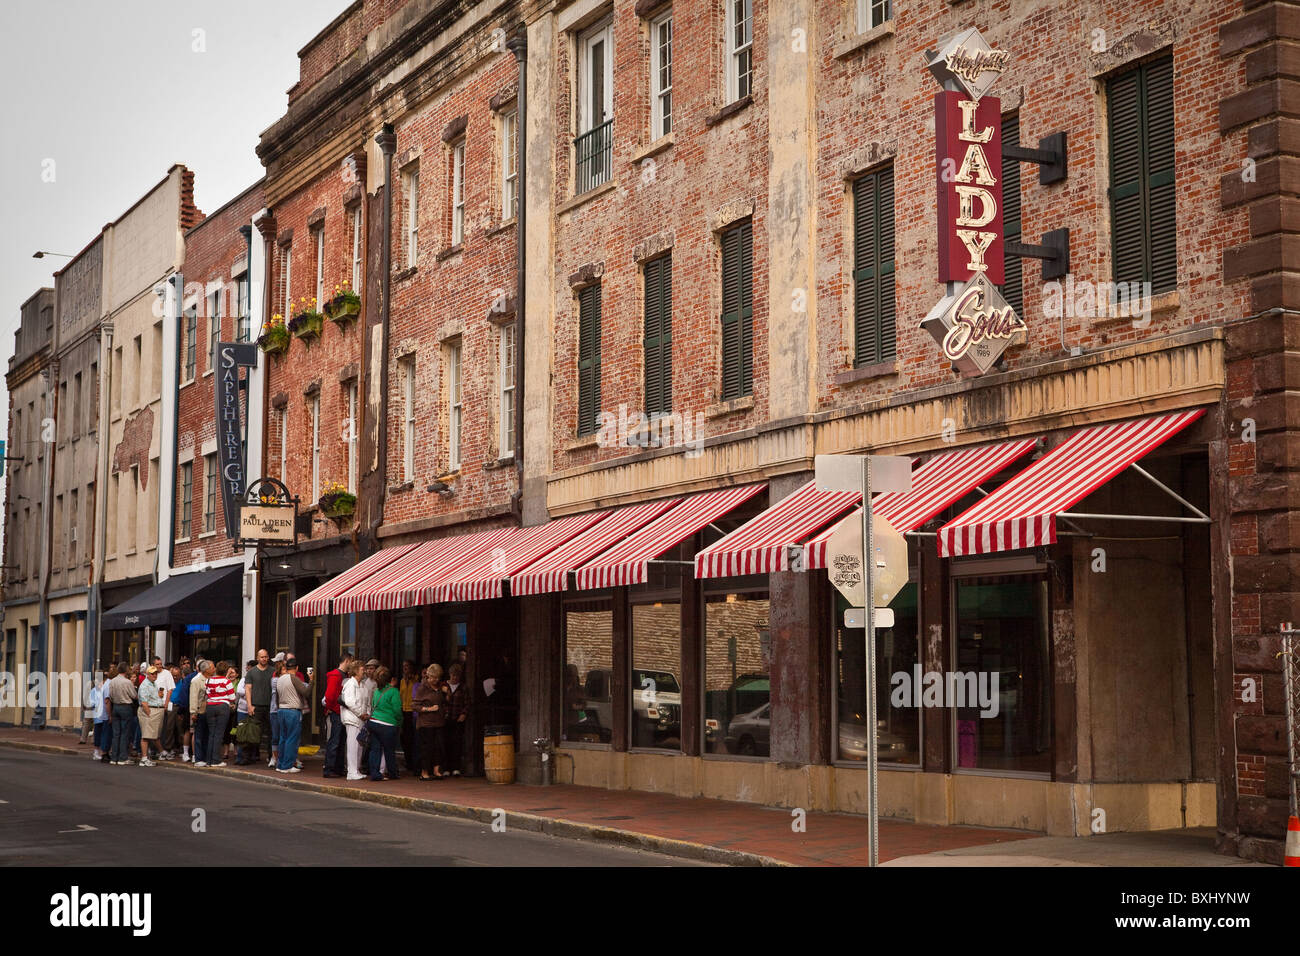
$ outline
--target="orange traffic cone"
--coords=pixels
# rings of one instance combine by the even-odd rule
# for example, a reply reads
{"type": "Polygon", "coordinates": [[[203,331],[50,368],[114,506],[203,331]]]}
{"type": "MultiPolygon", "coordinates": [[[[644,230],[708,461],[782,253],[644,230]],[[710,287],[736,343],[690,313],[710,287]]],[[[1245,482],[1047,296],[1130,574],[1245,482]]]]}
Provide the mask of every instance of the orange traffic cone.
{"type": "Polygon", "coordinates": [[[1284,866],[1291,867],[1300,867],[1300,817],[1293,815],[1289,817],[1287,834],[1284,852],[1284,866]]]}

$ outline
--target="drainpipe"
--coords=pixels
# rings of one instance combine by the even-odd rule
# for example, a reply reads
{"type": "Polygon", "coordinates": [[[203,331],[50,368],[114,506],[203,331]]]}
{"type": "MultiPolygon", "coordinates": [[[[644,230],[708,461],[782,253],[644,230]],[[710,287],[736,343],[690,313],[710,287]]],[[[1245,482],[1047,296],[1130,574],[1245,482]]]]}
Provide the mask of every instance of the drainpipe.
{"type": "Polygon", "coordinates": [[[101,320],[101,380],[99,400],[100,418],[97,461],[93,571],[94,575],[88,610],[88,629],[93,629],[93,634],[88,632],[86,640],[89,649],[93,645],[91,669],[97,668],[100,655],[101,635],[100,622],[102,598],[102,586],[105,574],[109,473],[109,438],[111,423],[111,400],[113,384],[113,343],[114,327],[112,319],[101,320]]]}
{"type": "MultiPolygon", "coordinates": [[[[58,379],[61,362],[56,351],[47,367],[48,381],[46,400],[47,418],[54,423],[55,433],[46,454],[43,474],[41,539],[42,543],[38,619],[41,636],[41,647],[36,670],[48,675],[51,649],[51,633],[53,629],[49,620],[48,594],[50,577],[52,572],[53,523],[52,506],[53,501],[54,463],[58,441],[58,379]]],[[[48,711],[43,701],[38,703],[31,714],[30,729],[35,730],[45,729],[48,711]]],[[[58,292],[56,283],[55,307],[57,343],[58,292]]],[[[30,656],[30,637],[28,651],[30,656]]]]}
{"type": "Polygon", "coordinates": [[[381,479],[377,512],[372,513],[370,529],[373,540],[377,540],[379,527],[383,524],[387,493],[387,481],[389,366],[390,290],[391,284],[392,162],[396,144],[395,132],[392,123],[385,123],[375,140],[382,152],[384,164],[384,187],[383,234],[381,245],[381,291],[379,319],[381,330],[379,355],[374,357],[379,366],[380,386],[380,402],[378,410],[378,465],[381,479]]]}
{"type": "Polygon", "coordinates": [[[514,508],[522,524],[523,508],[524,474],[523,456],[525,379],[525,299],[527,267],[526,226],[527,194],[526,190],[527,154],[527,37],[525,25],[521,23],[514,34],[507,42],[507,47],[515,55],[519,69],[516,107],[517,173],[516,243],[517,249],[515,308],[515,390],[514,455],[517,474],[517,489],[514,499],[514,508]]]}
{"type": "MultiPolygon", "coordinates": [[[[178,471],[178,456],[181,365],[183,359],[182,346],[184,323],[184,284],[183,273],[177,271],[167,281],[172,285],[175,299],[176,341],[172,413],[173,425],[172,448],[172,480],[169,492],[170,518],[167,523],[168,533],[168,577],[172,575],[175,568],[175,520],[177,499],[176,490],[178,471]]],[[[156,557],[155,562],[155,583],[158,579],[156,557]]],[[[174,634],[168,637],[174,639],[174,634]]]]}

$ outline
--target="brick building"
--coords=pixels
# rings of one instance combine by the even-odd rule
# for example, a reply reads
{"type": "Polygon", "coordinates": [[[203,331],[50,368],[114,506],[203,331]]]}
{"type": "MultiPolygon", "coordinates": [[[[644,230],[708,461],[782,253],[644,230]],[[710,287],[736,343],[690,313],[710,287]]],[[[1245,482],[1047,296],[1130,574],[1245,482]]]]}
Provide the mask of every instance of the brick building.
{"type": "MultiPolygon", "coordinates": [[[[16,675],[19,667],[36,668],[41,666],[42,630],[43,563],[49,536],[44,522],[48,511],[47,430],[43,422],[53,418],[50,359],[55,319],[54,288],[43,288],[34,293],[21,307],[20,322],[6,376],[9,399],[6,457],[4,558],[4,639],[0,654],[0,670],[16,675]]],[[[34,718],[30,709],[20,706],[0,709],[0,720],[19,725],[34,718]]]]}
{"type": "Polygon", "coordinates": [[[103,298],[100,343],[100,441],[96,483],[107,490],[96,510],[95,559],[91,620],[99,632],[99,663],[142,660],[152,649],[160,653],[157,619],[132,609],[128,602],[158,584],[159,542],[171,485],[170,434],[164,439],[164,419],[174,408],[176,337],[181,291],[175,288],[185,254],[184,233],[203,218],[193,201],[193,172],[179,164],[120,217],[104,227],[103,298]]]}
{"type": "MultiPolygon", "coordinates": [[[[438,658],[443,622],[517,629],[517,645],[482,654],[479,673],[518,693],[517,741],[559,740],[576,782],[849,811],[865,809],[868,703],[861,632],[843,627],[845,604],[824,576],[828,535],[855,505],[809,488],[817,453],[910,455],[917,497],[880,501],[908,537],[909,572],[876,645],[881,813],[927,822],[1001,825],[1066,834],[1218,824],[1223,850],[1278,861],[1287,800],[1276,625],[1296,617],[1290,355],[1296,306],[1288,42],[1300,32],[1294,4],[837,2],[699,4],[580,0],[499,10],[451,30],[452,4],[354,4],[307,51],[289,115],[262,140],[277,239],[310,225],[345,157],[366,149],[367,223],[379,209],[385,157],[369,142],[387,121],[395,130],[390,274],[377,241],[368,241],[364,322],[383,352],[330,345],[296,363],[287,402],[360,360],[368,419],[385,396],[388,429],[363,447],[360,512],[379,553],[300,607],[309,628],[355,628],[341,611],[377,611],[366,645],[388,660],[438,658]],[[489,191],[466,190],[465,215],[494,253],[474,260],[472,226],[456,249],[458,137],[471,170],[509,74],[494,28],[509,36],[522,16],[527,86],[520,100],[525,291],[515,306],[523,370],[522,526],[510,529],[502,476],[448,459],[447,360],[459,334],[465,349],[508,253],[489,191]],[[1004,297],[1018,319],[971,353],[921,324],[972,322],[962,290],[988,266],[980,302],[1004,297]],[[954,203],[957,229],[994,223],[987,261],[942,216],[951,182],[996,186],[1000,196],[954,203]],[[928,673],[997,681],[990,699],[903,693],[928,673]],[[971,34],[932,77],[929,52],[973,27],[1001,57],[983,53],[971,34]],[[406,468],[396,409],[416,420],[418,468],[406,468]],[[275,195],[280,143],[297,130],[299,158],[275,195]],[[418,400],[402,402],[400,362],[413,354],[418,400]],[[422,607],[411,645],[391,608],[422,607]],[[949,127],[965,152],[949,171],[941,161],[949,127]],[[460,543],[401,550],[428,532],[460,543]],[[439,498],[408,511],[427,475],[439,498]],[[367,466],[386,458],[387,478],[366,488],[367,466]],[[987,98],[960,88],[1001,73],[987,98]],[[429,92],[424,122],[401,118],[429,92]],[[417,256],[404,262],[400,237],[415,233],[417,256]],[[418,216],[402,218],[407,188],[417,197],[418,216]],[[370,293],[387,278],[392,309],[370,293]]],[[[492,396],[491,365],[463,354],[461,388],[492,396]]],[[[478,414],[479,468],[493,463],[491,414],[478,414]]]]}

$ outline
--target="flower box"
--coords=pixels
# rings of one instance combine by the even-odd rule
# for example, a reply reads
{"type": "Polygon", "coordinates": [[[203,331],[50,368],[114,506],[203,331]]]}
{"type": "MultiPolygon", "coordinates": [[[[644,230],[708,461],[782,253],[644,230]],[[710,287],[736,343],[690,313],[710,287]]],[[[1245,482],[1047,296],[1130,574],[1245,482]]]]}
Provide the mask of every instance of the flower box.
{"type": "Polygon", "coordinates": [[[288,330],[294,336],[305,341],[319,337],[323,328],[323,322],[324,318],[320,312],[306,310],[295,316],[288,324],[288,330]]]}
{"type": "Polygon", "coordinates": [[[357,294],[349,290],[344,290],[326,304],[326,314],[329,319],[342,326],[356,320],[361,310],[361,300],[357,294]]]}
{"type": "Polygon", "coordinates": [[[328,492],[322,495],[318,502],[321,511],[326,517],[337,519],[350,517],[355,514],[356,498],[354,494],[344,491],[328,492]]]}
{"type": "Polygon", "coordinates": [[[286,351],[289,344],[289,333],[286,327],[281,324],[268,326],[256,342],[266,354],[276,355],[286,351]]]}

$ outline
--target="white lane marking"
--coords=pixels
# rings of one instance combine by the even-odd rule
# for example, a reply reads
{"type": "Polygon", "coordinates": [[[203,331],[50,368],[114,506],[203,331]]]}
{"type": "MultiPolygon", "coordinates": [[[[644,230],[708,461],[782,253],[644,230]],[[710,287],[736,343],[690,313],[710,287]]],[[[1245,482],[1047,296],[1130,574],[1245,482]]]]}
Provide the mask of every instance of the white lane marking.
{"type": "Polygon", "coordinates": [[[88,831],[95,831],[98,829],[92,825],[80,824],[75,829],[56,831],[59,833],[72,833],[88,831]]]}

